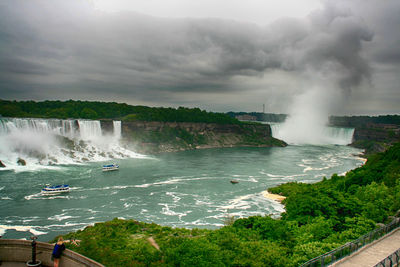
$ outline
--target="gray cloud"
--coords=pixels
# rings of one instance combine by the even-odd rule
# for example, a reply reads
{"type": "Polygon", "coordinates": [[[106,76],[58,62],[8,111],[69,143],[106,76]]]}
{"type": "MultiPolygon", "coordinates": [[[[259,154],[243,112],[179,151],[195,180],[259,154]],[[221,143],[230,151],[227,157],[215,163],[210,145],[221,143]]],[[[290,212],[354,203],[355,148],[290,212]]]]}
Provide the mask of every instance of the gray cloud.
{"type": "MultiPolygon", "coordinates": [[[[45,99],[52,98],[86,98],[91,95],[98,99],[124,99],[131,103],[146,103],[158,105],[194,103],[193,99],[184,99],[191,93],[209,95],[212,99],[218,94],[236,94],[243,102],[243,109],[251,105],[243,98],[243,94],[261,93],[248,85],[259,82],[258,87],[270,88],[277,81],[265,80],[270,72],[287,72],[295,80],[310,72],[326,78],[338,87],[348,91],[359,86],[363,81],[371,79],[371,68],[369,60],[397,64],[396,57],[400,58],[398,48],[386,50],[370,48],[365,55],[364,45],[375,41],[375,35],[380,40],[389,33],[389,29],[375,34],[375,30],[386,29],[382,26],[371,27],[361,15],[353,12],[352,7],[341,3],[337,4],[327,1],[323,9],[316,11],[303,19],[282,19],[266,26],[220,19],[175,19],[157,18],[130,12],[113,13],[109,14],[95,11],[82,1],[26,1],[15,0],[2,2],[0,8],[0,89],[2,98],[20,98],[25,90],[25,98],[45,99]],[[248,82],[241,86],[235,77],[241,77],[248,82]],[[65,90],[71,93],[69,97],[65,90]]],[[[388,25],[378,21],[379,15],[371,16],[371,21],[377,25],[388,25]]],[[[388,44],[397,43],[399,35],[391,39],[388,44]]],[[[268,89],[264,95],[273,97],[273,90],[268,89]]],[[[222,96],[220,101],[220,108],[227,107],[222,96]]],[[[255,101],[253,96],[247,101],[255,101]]],[[[391,1],[396,8],[400,6],[391,1]]],[[[400,22],[396,19],[397,27],[400,22]]]]}

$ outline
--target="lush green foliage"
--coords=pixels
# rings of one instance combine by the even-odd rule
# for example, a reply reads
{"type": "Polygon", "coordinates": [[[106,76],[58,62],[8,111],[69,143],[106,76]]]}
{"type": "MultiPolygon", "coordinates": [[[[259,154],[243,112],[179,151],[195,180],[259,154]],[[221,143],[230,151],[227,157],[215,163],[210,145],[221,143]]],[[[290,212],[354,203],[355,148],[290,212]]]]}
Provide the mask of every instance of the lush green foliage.
{"type": "Polygon", "coordinates": [[[238,124],[239,121],[223,113],[219,113],[207,112],[198,108],[188,108],[180,107],[176,109],[170,108],[139,106],[133,106],[125,104],[110,102],[72,101],[74,100],[62,101],[46,101],[42,102],[28,101],[12,101],[0,100],[0,114],[5,117],[22,117],[45,118],[56,118],[63,119],[72,118],[95,119],[121,119],[129,121],[137,120],[144,121],[182,122],[200,122],[226,124],[238,124]]]}
{"type": "Polygon", "coordinates": [[[82,231],[65,235],[65,239],[74,238],[82,240],[80,246],[67,245],[72,249],[96,260],[108,266],[296,266],[314,257],[318,256],[358,237],[374,229],[377,223],[387,222],[388,217],[400,209],[400,142],[385,152],[371,157],[365,165],[350,172],[345,176],[334,175],[315,184],[289,183],[270,189],[271,192],[285,195],[286,212],[277,220],[265,215],[239,219],[217,230],[184,229],[165,227],[154,224],[147,224],[131,220],[123,220],[115,219],[111,221],[97,224],[82,231]],[[148,240],[151,236],[160,247],[160,251],[153,247],[148,240]]]}

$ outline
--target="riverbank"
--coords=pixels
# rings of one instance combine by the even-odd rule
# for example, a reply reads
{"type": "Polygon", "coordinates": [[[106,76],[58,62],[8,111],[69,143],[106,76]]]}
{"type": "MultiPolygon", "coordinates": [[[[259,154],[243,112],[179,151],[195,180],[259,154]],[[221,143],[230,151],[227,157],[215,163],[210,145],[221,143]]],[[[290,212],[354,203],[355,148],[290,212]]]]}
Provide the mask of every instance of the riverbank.
{"type": "Polygon", "coordinates": [[[282,195],[270,193],[267,189],[266,191],[263,191],[262,193],[265,198],[276,201],[280,203],[282,203],[282,201],[286,199],[286,197],[282,195]]]}

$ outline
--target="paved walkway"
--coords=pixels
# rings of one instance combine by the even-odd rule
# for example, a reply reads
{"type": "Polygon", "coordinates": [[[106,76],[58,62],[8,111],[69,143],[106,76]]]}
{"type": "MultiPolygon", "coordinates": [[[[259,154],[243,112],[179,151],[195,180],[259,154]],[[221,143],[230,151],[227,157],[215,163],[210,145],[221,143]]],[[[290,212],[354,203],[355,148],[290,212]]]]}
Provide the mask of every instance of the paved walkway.
{"type": "Polygon", "coordinates": [[[377,264],[395,251],[400,248],[400,228],[372,243],[362,248],[355,253],[343,259],[332,265],[336,267],[371,267],[377,264]]]}

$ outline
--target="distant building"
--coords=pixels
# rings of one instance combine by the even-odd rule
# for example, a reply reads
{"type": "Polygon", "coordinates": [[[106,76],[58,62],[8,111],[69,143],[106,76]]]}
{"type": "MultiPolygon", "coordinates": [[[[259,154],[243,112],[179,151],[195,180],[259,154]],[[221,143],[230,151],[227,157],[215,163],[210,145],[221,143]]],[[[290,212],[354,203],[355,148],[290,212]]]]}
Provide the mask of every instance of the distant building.
{"type": "Polygon", "coordinates": [[[235,118],[241,121],[257,121],[257,117],[245,114],[246,115],[237,115],[235,118]]]}

